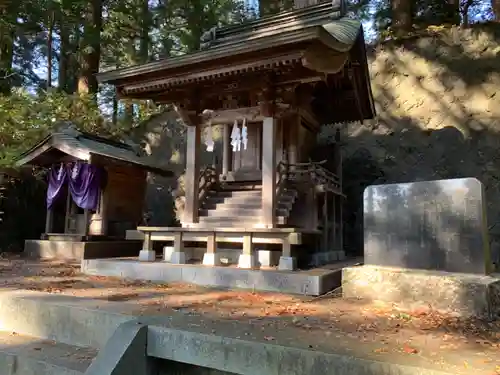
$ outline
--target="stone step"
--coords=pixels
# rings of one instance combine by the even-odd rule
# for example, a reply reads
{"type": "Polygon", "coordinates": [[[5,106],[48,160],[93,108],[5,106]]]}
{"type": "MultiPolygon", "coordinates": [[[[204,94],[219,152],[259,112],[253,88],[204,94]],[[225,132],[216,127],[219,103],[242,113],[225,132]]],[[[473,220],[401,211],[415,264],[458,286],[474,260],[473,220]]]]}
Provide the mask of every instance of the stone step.
{"type": "MultiPolygon", "coordinates": [[[[260,216],[258,217],[236,217],[214,216],[205,216],[199,218],[199,222],[194,227],[198,227],[205,228],[203,227],[216,228],[244,228],[257,226],[262,220],[260,216]]],[[[280,216],[276,218],[276,224],[281,225],[286,223],[286,217],[280,216]]],[[[193,223],[189,226],[193,227],[193,223]]]]}
{"type": "Polygon", "coordinates": [[[217,207],[213,209],[199,209],[199,215],[204,217],[221,216],[232,217],[236,217],[261,216],[262,212],[262,208],[246,208],[238,206],[230,207],[223,206],[221,207],[217,207]]]}
{"type": "MultiPolygon", "coordinates": [[[[220,203],[204,202],[202,205],[202,209],[212,210],[215,209],[261,209],[262,204],[260,200],[257,202],[224,202],[220,203]]],[[[289,209],[291,205],[290,202],[279,202],[277,206],[280,209],[285,209],[285,210],[289,209]]]]}
{"type": "MultiPolygon", "coordinates": [[[[262,197],[260,194],[248,194],[245,191],[244,194],[240,194],[233,192],[215,192],[209,194],[205,200],[205,202],[212,203],[250,203],[248,202],[256,203],[260,205],[262,197]]],[[[294,202],[297,196],[297,193],[293,191],[282,193],[279,199],[279,203],[283,202],[286,203],[290,202],[294,202]]]]}
{"type": "Polygon", "coordinates": [[[234,204],[247,203],[259,204],[260,205],[262,200],[260,196],[253,197],[251,196],[247,197],[243,196],[230,197],[210,196],[208,196],[204,201],[204,203],[215,204],[230,203],[234,204]]]}
{"type": "Polygon", "coordinates": [[[225,222],[250,223],[259,223],[261,220],[261,216],[245,216],[241,217],[235,216],[225,216],[222,214],[218,215],[220,216],[204,216],[199,218],[199,223],[206,222],[204,223],[213,222],[225,222]]]}
{"type": "Polygon", "coordinates": [[[124,306],[116,305],[116,311],[109,313],[101,312],[98,316],[91,310],[95,308],[95,301],[87,298],[75,298],[71,296],[51,294],[32,291],[18,290],[5,290],[0,292],[0,331],[17,332],[23,335],[54,340],[60,343],[82,347],[100,348],[104,346],[107,341],[115,331],[119,324],[132,319],[132,314],[122,319],[115,319],[117,314],[124,312],[124,306]]]}
{"type": "MultiPolygon", "coordinates": [[[[211,208],[204,208],[199,210],[200,217],[212,217],[216,216],[233,217],[237,217],[262,216],[262,210],[259,205],[259,208],[251,207],[242,207],[239,205],[228,206],[226,205],[218,205],[211,208]]],[[[276,209],[277,214],[283,216],[288,216],[289,210],[284,207],[280,207],[276,209]]]]}
{"type": "Polygon", "coordinates": [[[239,197],[259,197],[259,199],[262,195],[262,191],[260,190],[246,190],[228,191],[212,190],[210,191],[209,192],[209,196],[226,197],[230,198],[239,197]]]}
{"type": "Polygon", "coordinates": [[[238,190],[251,190],[262,189],[262,183],[260,182],[229,182],[227,183],[223,183],[220,185],[220,189],[223,190],[233,191],[238,190]]]}
{"type": "Polygon", "coordinates": [[[0,332],[0,374],[45,375],[83,375],[97,354],[95,349],[78,347],[33,337],[16,334],[9,332],[0,332]]]}

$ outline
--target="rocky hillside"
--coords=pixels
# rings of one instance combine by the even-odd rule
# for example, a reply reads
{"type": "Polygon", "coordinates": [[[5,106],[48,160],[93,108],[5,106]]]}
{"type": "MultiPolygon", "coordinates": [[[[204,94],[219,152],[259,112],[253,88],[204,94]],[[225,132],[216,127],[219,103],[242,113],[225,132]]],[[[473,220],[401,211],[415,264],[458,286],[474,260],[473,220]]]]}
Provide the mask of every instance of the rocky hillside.
{"type": "MultiPolygon", "coordinates": [[[[344,180],[348,200],[346,210],[346,245],[354,252],[361,250],[361,230],[362,220],[361,200],[363,188],[372,183],[405,182],[420,180],[460,177],[477,177],[485,185],[488,204],[488,218],[493,249],[500,249],[500,91],[500,42],[500,25],[482,25],[467,29],[452,28],[428,30],[422,35],[398,42],[390,41],[372,48],[369,52],[372,87],[378,113],[378,119],[363,123],[344,124],[344,180]]],[[[156,118],[139,131],[145,135],[146,147],[159,160],[168,161],[181,171],[183,162],[183,146],[181,130],[169,118],[156,118]]],[[[149,201],[152,213],[164,223],[166,218],[172,217],[172,203],[161,203],[167,194],[162,194],[162,199],[158,198],[158,190],[169,194],[170,188],[160,187],[166,182],[172,187],[176,181],[164,182],[152,186],[149,201]]],[[[323,150],[328,156],[328,144],[334,133],[334,126],[326,127],[319,137],[324,146],[323,150]]],[[[205,163],[211,162],[205,154],[205,163]]]]}
{"type": "MultiPolygon", "coordinates": [[[[485,185],[488,208],[488,222],[493,249],[498,255],[500,244],[500,25],[482,25],[469,29],[452,28],[429,30],[423,35],[400,42],[391,41],[377,46],[370,51],[371,82],[378,113],[377,119],[369,122],[344,125],[345,182],[349,199],[347,244],[359,249],[361,217],[361,193],[366,184],[398,182],[460,177],[476,177],[485,185]]],[[[320,138],[323,143],[327,143],[333,132],[333,128],[326,128],[320,138]]]]}

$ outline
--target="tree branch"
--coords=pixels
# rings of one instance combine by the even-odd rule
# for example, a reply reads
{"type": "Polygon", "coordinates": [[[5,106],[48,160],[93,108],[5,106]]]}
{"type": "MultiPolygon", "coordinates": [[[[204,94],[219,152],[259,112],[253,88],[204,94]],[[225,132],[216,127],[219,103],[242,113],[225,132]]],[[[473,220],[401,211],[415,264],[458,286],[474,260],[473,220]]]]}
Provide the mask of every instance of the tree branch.
{"type": "Polygon", "coordinates": [[[0,80],[7,79],[15,75],[17,73],[12,73],[8,74],[2,77],[0,77],[0,80]]]}

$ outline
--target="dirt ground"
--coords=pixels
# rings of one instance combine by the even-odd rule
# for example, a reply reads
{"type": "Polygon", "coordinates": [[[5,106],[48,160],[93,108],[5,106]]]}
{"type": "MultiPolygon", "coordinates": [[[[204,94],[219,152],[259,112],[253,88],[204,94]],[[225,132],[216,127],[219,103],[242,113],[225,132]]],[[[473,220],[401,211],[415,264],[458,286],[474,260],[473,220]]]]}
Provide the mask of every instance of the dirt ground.
{"type": "Polygon", "coordinates": [[[404,311],[393,305],[347,300],[334,295],[318,298],[246,291],[217,290],[186,284],[174,284],[164,285],[123,280],[115,278],[85,276],[79,272],[79,265],[55,261],[35,261],[12,257],[2,257],[0,261],[0,288],[26,289],[113,301],[124,301],[137,304],[137,313],[157,315],[175,310],[204,315],[213,319],[251,321],[255,329],[265,329],[266,325],[288,329],[297,330],[298,334],[321,333],[335,337],[346,336],[363,342],[380,344],[376,351],[384,353],[386,344],[399,345],[402,353],[417,355],[423,351],[428,354],[464,350],[487,353],[483,361],[491,361],[493,374],[500,374],[500,333],[500,320],[489,322],[472,319],[462,319],[427,309],[415,311],[404,311]]]}

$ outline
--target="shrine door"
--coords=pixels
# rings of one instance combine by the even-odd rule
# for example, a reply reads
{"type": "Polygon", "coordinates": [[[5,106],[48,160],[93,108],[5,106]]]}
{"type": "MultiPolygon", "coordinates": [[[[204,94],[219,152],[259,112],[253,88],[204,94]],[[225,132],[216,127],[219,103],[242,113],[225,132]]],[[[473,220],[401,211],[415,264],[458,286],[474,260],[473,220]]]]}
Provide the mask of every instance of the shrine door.
{"type": "Polygon", "coordinates": [[[240,151],[232,152],[232,169],[235,180],[245,181],[243,180],[252,181],[260,180],[262,177],[261,166],[262,168],[262,152],[261,148],[262,142],[262,123],[251,123],[247,124],[248,138],[247,150],[243,149],[243,144],[240,151]]]}

